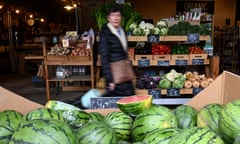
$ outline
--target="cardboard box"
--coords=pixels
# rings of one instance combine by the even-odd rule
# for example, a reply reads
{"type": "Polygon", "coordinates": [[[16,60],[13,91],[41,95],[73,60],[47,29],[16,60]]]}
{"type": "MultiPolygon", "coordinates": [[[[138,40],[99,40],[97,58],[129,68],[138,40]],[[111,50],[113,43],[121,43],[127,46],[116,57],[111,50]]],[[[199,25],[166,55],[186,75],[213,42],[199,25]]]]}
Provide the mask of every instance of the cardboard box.
{"type": "MultiPolygon", "coordinates": [[[[212,84],[203,90],[189,101],[185,105],[190,105],[194,107],[199,110],[200,109],[204,106],[208,104],[213,103],[225,104],[234,100],[236,100],[240,98],[240,94],[239,96],[240,91],[239,87],[240,83],[240,76],[237,75],[226,71],[223,72],[223,73],[216,78],[212,84]]],[[[0,111],[9,109],[13,109],[23,113],[24,114],[32,110],[44,106],[39,104],[22,97],[12,92],[1,87],[0,88],[0,111]]],[[[95,110],[91,109],[93,110],[85,110],[89,112],[93,111],[97,111],[105,115],[110,112],[115,111],[119,111],[119,109],[103,109],[95,110]]]]}

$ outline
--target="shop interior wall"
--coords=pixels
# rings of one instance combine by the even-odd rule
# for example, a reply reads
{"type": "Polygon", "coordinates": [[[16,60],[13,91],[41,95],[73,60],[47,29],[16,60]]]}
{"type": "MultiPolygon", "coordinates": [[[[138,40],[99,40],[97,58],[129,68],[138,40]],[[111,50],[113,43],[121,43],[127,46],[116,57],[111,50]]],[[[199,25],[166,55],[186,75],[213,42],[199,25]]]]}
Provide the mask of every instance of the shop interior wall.
{"type": "MultiPolygon", "coordinates": [[[[167,18],[170,16],[174,15],[176,12],[176,1],[178,0],[138,0],[134,2],[134,6],[137,12],[141,13],[142,17],[148,19],[153,19],[154,23],[155,22],[161,18],[167,18]]],[[[230,25],[234,25],[235,24],[236,4],[236,0],[215,0],[215,7],[214,22],[214,26],[218,26],[221,27],[225,25],[225,20],[226,18],[230,18],[231,22],[230,25]]]]}

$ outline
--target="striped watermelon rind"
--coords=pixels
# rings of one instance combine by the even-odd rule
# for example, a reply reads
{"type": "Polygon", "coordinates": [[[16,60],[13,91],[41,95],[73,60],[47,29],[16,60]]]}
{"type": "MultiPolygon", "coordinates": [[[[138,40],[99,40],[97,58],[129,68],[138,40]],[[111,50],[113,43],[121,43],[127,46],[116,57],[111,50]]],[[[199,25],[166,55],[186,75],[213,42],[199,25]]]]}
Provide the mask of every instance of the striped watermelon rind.
{"type": "Polygon", "coordinates": [[[208,128],[206,127],[191,127],[193,128],[185,129],[182,130],[174,136],[172,138],[169,143],[172,144],[206,144],[224,144],[224,142],[221,138],[220,136],[219,136],[214,132],[208,128]]]}
{"type": "Polygon", "coordinates": [[[123,112],[130,115],[135,116],[140,113],[145,109],[150,107],[152,104],[152,96],[150,95],[143,95],[145,96],[137,95],[133,95],[135,96],[131,96],[123,98],[117,101],[116,103],[119,109],[123,112]]]}
{"type": "Polygon", "coordinates": [[[49,144],[57,143],[70,144],[74,144],[75,142],[75,136],[70,126],[64,122],[62,121],[51,119],[36,119],[27,121],[21,123],[21,125],[13,134],[9,143],[10,144],[28,144],[40,143],[49,144]]]}
{"type": "Polygon", "coordinates": [[[29,120],[40,119],[53,119],[62,121],[66,121],[65,120],[61,113],[60,112],[53,109],[50,109],[45,107],[42,107],[38,108],[28,112],[29,113],[25,114],[23,118],[27,121],[29,120]]]}
{"type": "Polygon", "coordinates": [[[235,138],[240,132],[240,114],[239,116],[240,110],[240,100],[236,100],[231,102],[230,102],[225,105],[221,111],[219,118],[219,127],[221,134],[222,138],[228,143],[233,143],[233,142],[235,138]]]}
{"type": "Polygon", "coordinates": [[[118,138],[118,140],[125,140],[130,141],[131,134],[132,122],[133,122],[132,118],[128,115],[122,112],[118,111],[114,112],[111,112],[107,114],[105,118],[105,122],[113,129],[116,134],[116,135],[118,138]]]}
{"type": "Polygon", "coordinates": [[[97,112],[89,112],[90,118],[89,122],[95,122],[104,121],[104,117],[101,113],[97,112]]]}
{"type": "Polygon", "coordinates": [[[153,106],[145,110],[139,114],[138,114],[134,120],[132,128],[132,137],[134,142],[138,142],[143,140],[146,136],[147,135],[154,130],[159,129],[168,128],[170,127],[177,128],[177,120],[173,112],[168,108],[164,106],[158,105],[157,106],[153,105],[153,106]]]}
{"type": "Polygon", "coordinates": [[[0,143],[3,144],[9,144],[9,142],[11,138],[11,137],[15,130],[13,130],[13,128],[8,125],[0,124],[0,143]]]}
{"type": "Polygon", "coordinates": [[[176,135],[179,131],[180,132],[181,129],[177,128],[165,128],[163,129],[159,129],[155,130],[150,133],[143,139],[143,143],[150,144],[160,144],[158,143],[164,144],[168,144],[172,137],[176,135]]]}
{"type": "Polygon", "coordinates": [[[81,109],[75,106],[61,101],[55,100],[49,100],[45,105],[46,108],[48,108],[56,110],[71,110],[69,111],[74,110],[81,110],[81,109]]]}
{"type": "Polygon", "coordinates": [[[79,144],[112,144],[116,144],[118,140],[116,135],[113,129],[104,122],[90,122],[78,129],[78,130],[76,133],[76,143],[79,144]]]}
{"type": "Polygon", "coordinates": [[[90,118],[90,114],[84,111],[80,110],[81,111],[77,110],[73,110],[69,111],[68,110],[64,110],[60,112],[62,113],[61,114],[67,123],[71,126],[73,130],[75,130],[79,128],[85,124],[89,122],[90,118]]]}
{"type": "Polygon", "coordinates": [[[212,104],[208,104],[203,107],[199,112],[197,116],[197,126],[200,127],[208,127],[220,136],[219,123],[219,116],[221,111],[223,107],[223,105],[215,103],[210,103],[212,104]]]}
{"type": "Polygon", "coordinates": [[[15,110],[3,110],[5,111],[1,111],[0,114],[0,124],[3,125],[9,126],[10,128],[14,130],[18,127],[19,123],[23,120],[23,114],[15,110]]]}
{"type": "Polygon", "coordinates": [[[174,111],[174,113],[177,119],[178,123],[178,128],[182,128],[181,129],[193,127],[197,125],[197,116],[198,112],[194,107],[187,105],[181,105],[177,107],[174,111]]]}

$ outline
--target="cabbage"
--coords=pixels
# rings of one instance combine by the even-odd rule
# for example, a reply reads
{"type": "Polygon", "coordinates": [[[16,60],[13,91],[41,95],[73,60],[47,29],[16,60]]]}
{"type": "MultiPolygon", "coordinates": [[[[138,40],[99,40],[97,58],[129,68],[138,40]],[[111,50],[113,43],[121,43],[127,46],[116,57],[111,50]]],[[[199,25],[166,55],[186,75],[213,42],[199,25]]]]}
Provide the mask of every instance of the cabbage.
{"type": "Polygon", "coordinates": [[[162,79],[159,83],[159,87],[163,89],[166,89],[171,88],[171,81],[170,81],[167,79],[162,79]]]}
{"type": "Polygon", "coordinates": [[[186,79],[182,76],[178,77],[180,78],[175,79],[172,83],[172,88],[183,88],[185,80],[186,79]]]}

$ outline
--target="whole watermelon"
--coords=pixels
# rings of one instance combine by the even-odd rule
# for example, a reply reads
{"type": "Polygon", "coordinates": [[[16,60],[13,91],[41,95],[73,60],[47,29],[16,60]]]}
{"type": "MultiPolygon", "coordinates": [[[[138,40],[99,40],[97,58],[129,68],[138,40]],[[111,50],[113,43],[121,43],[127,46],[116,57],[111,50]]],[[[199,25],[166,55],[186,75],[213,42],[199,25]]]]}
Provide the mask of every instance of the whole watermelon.
{"type": "Polygon", "coordinates": [[[199,127],[191,127],[193,128],[184,129],[182,130],[174,136],[172,138],[169,143],[170,144],[224,144],[224,141],[214,132],[208,128],[204,127],[205,128],[199,127]]]}
{"type": "Polygon", "coordinates": [[[118,140],[116,135],[113,129],[104,122],[90,122],[86,124],[79,128],[76,134],[76,143],[79,144],[117,144],[118,140]]]}
{"type": "Polygon", "coordinates": [[[150,144],[169,144],[169,142],[173,136],[177,134],[180,130],[181,129],[175,128],[165,128],[163,129],[159,129],[155,130],[150,133],[143,139],[143,143],[150,144]]]}
{"type": "Polygon", "coordinates": [[[33,119],[35,120],[31,120],[24,122],[22,122],[20,127],[14,132],[9,143],[10,144],[61,144],[75,144],[75,136],[70,126],[64,122],[62,121],[51,119],[33,119]]]}
{"type": "Polygon", "coordinates": [[[219,135],[220,135],[219,126],[219,116],[221,111],[223,107],[221,104],[213,103],[209,104],[208,104],[201,109],[198,114],[197,119],[197,126],[200,127],[208,127],[212,130],[219,135]]]}
{"type": "Polygon", "coordinates": [[[93,122],[97,122],[105,120],[104,119],[104,117],[101,113],[97,112],[91,112],[89,113],[90,117],[90,120],[88,121],[93,122]]]}
{"type": "Polygon", "coordinates": [[[132,122],[133,122],[132,118],[128,115],[122,112],[117,111],[115,112],[111,112],[106,115],[105,120],[108,125],[113,129],[116,134],[116,135],[118,138],[118,140],[123,140],[130,141],[131,134],[132,122]]]}
{"type": "Polygon", "coordinates": [[[0,143],[3,144],[9,144],[9,142],[11,138],[11,137],[15,130],[10,127],[10,126],[2,124],[0,124],[0,143]]]}
{"type": "Polygon", "coordinates": [[[38,108],[28,112],[25,116],[24,114],[24,119],[28,121],[28,120],[39,119],[53,119],[58,120],[65,121],[65,120],[61,113],[56,110],[43,107],[39,107],[41,108],[38,108]]]}
{"type": "Polygon", "coordinates": [[[219,128],[223,139],[228,143],[233,143],[233,142],[235,138],[240,132],[240,114],[239,116],[240,110],[240,100],[237,100],[230,102],[225,105],[221,111],[219,118],[219,128]]]}
{"type": "Polygon", "coordinates": [[[15,110],[3,110],[5,111],[1,111],[0,114],[0,124],[7,126],[8,126],[12,129],[14,130],[18,127],[19,123],[23,120],[23,114],[15,110]]]}
{"type": "Polygon", "coordinates": [[[0,112],[0,143],[3,144],[8,144],[14,131],[16,130],[23,119],[23,115],[19,112],[14,110],[5,110],[0,112]]]}
{"type": "Polygon", "coordinates": [[[67,123],[71,126],[73,130],[75,130],[79,128],[83,125],[89,122],[90,118],[89,112],[88,114],[87,112],[80,110],[61,110],[59,111],[67,123]]]}
{"type": "Polygon", "coordinates": [[[181,105],[177,107],[174,111],[174,113],[177,119],[178,123],[178,127],[182,129],[187,128],[193,127],[197,125],[197,116],[198,112],[194,107],[187,105],[181,105]]]}
{"type": "Polygon", "coordinates": [[[159,129],[168,128],[170,127],[177,128],[177,121],[175,116],[173,112],[168,108],[164,106],[158,105],[153,105],[153,106],[145,110],[136,116],[136,117],[133,123],[132,130],[132,137],[135,143],[143,140],[148,134],[154,130],[159,129]]]}

